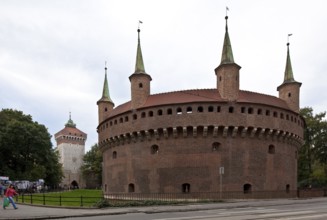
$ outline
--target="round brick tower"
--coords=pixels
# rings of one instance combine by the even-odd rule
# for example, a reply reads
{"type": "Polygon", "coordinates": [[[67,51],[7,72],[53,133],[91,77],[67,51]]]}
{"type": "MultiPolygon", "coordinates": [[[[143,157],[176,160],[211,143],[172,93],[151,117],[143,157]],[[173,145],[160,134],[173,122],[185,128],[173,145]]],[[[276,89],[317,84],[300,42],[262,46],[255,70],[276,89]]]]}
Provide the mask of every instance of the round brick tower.
{"type": "MultiPolygon", "coordinates": [[[[150,87],[151,75],[145,74],[140,45],[140,39],[138,34],[138,47],[135,73],[130,76],[132,94],[131,100],[114,108],[108,108],[108,114],[100,118],[99,124],[97,128],[100,148],[103,154],[103,185],[104,193],[164,193],[229,192],[245,192],[279,191],[287,192],[297,189],[297,152],[303,141],[303,132],[304,122],[299,113],[299,102],[293,104],[299,97],[299,83],[287,81],[278,87],[280,97],[271,96],[239,89],[239,73],[240,67],[234,61],[228,30],[226,16],[226,29],[221,62],[215,70],[217,78],[217,88],[184,90],[157,94],[150,94],[150,87]]],[[[290,61],[288,52],[287,66],[290,61]]]]}

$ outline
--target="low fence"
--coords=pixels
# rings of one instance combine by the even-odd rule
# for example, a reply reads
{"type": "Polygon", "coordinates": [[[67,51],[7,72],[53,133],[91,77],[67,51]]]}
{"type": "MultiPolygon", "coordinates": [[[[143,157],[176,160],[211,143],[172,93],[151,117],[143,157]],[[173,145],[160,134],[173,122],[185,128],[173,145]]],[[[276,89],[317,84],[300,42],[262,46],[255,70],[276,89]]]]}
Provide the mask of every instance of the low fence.
{"type": "Polygon", "coordinates": [[[225,192],[221,193],[217,192],[200,192],[178,193],[108,193],[103,195],[103,197],[89,197],[83,196],[73,197],[50,195],[40,193],[28,194],[21,194],[18,198],[19,202],[31,204],[58,206],[71,206],[90,207],[94,207],[96,203],[104,199],[108,200],[110,202],[114,203],[117,201],[151,201],[174,202],[199,202],[228,200],[267,199],[294,198],[304,198],[323,197],[327,196],[327,189],[300,189],[302,190],[288,191],[262,191],[252,192],[225,192]]]}
{"type": "Polygon", "coordinates": [[[69,196],[71,197],[58,195],[58,196],[54,195],[50,195],[38,193],[34,193],[32,194],[20,194],[19,197],[16,197],[16,201],[23,203],[30,204],[44,205],[55,206],[74,206],[87,207],[91,207],[95,206],[95,204],[103,199],[103,197],[97,197],[75,196],[69,196]]]}
{"type": "Polygon", "coordinates": [[[183,201],[187,202],[208,201],[230,200],[237,199],[243,200],[250,199],[269,199],[292,198],[302,198],[319,197],[323,197],[327,196],[327,189],[316,189],[304,190],[300,190],[288,191],[258,191],[246,192],[246,193],[238,191],[239,192],[222,192],[224,193],[216,192],[201,192],[179,193],[110,193],[104,194],[104,198],[111,200],[144,200],[167,201],[183,201]]]}
{"type": "Polygon", "coordinates": [[[225,192],[221,194],[218,192],[201,192],[179,193],[114,193],[104,194],[104,199],[115,200],[145,200],[166,201],[177,201],[186,202],[209,201],[227,200],[236,199],[263,199],[272,198],[270,199],[277,198],[293,198],[297,197],[297,191],[282,192],[280,191],[262,191],[260,192],[253,192],[249,193],[237,192],[225,192]]]}

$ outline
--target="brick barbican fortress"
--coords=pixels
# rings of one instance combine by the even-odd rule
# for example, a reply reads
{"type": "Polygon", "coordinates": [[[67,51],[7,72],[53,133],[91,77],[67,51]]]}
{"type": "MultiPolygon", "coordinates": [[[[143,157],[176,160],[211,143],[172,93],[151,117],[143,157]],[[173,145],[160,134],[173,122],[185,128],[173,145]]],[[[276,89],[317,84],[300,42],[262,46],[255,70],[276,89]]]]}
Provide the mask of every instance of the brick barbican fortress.
{"type": "Polygon", "coordinates": [[[277,87],[278,97],[247,91],[239,90],[239,78],[240,66],[234,62],[226,17],[226,27],[221,62],[215,70],[217,87],[210,89],[194,89],[155,94],[150,93],[151,76],[145,72],[140,43],[140,29],[138,29],[138,41],[135,71],[129,78],[131,85],[131,100],[116,107],[110,97],[107,79],[107,68],[105,68],[105,77],[102,96],[97,103],[98,107],[99,124],[97,128],[100,148],[103,155],[103,193],[174,193],[207,192],[238,192],[283,191],[287,193],[297,189],[297,160],[299,147],[303,144],[303,135],[305,122],[299,113],[299,99],[301,83],[294,80],[289,51],[289,43],[287,43],[287,58],[283,83],[277,87]]]}

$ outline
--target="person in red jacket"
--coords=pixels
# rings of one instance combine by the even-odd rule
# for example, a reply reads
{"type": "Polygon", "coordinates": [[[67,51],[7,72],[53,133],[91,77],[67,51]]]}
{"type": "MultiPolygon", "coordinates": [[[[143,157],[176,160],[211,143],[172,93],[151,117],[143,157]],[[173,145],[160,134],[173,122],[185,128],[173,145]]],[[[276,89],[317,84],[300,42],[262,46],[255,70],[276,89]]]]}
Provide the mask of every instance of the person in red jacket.
{"type": "MultiPolygon", "coordinates": [[[[14,201],[13,196],[18,195],[18,194],[15,190],[12,184],[10,184],[10,186],[6,189],[5,196],[6,197],[7,197],[12,205],[13,205],[14,209],[18,209],[14,201]]],[[[5,206],[2,207],[5,209],[5,206]]]]}

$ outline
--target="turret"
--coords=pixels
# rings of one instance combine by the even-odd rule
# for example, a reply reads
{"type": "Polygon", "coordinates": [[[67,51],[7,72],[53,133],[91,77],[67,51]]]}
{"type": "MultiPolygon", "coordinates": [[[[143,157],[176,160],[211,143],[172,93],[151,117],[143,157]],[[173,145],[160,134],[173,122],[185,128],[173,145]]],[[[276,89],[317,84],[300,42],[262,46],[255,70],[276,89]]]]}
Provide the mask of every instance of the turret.
{"type": "Polygon", "coordinates": [[[279,86],[277,87],[277,91],[279,91],[279,98],[283,99],[288,105],[290,109],[296,112],[299,112],[300,108],[300,100],[299,102],[300,96],[300,88],[302,84],[302,83],[295,81],[294,76],[293,78],[293,73],[290,56],[289,47],[289,41],[287,44],[287,55],[286,64],[283,83],[279,86]]]}
{"type": "Polygon", "coordinates": [[[227,99],[229,101],[234,101],[238,98],[239,92],[239,71],[241,67],[234,62],[232,48],[228,32],[228,23],[227,25],[228,16],[225,17],[226,21],[225,34],[222,54],[221,61],[220,65],[215,69],[215,71],[217,78],[217,88],[220,94],[223,99],[227,99]]]}
{"type": "Polygon", "coordinates": [[[140,42],[140,29],[139,27],[137,31],[138,33],[138,40],[137,51],[135,68],[135,72],[129,77],[131,84],[131,107],[132,109],[136,109],[140,107],[145,103],[147,99],[150,94],[150,81],[152,80],[151,76],[146,73],[145,70],[144,66],[143,59],[140,42]]]}
{"type": "Polygon", "coordinates": [[[109,92],[109,90],[107,78],[107,68],[105,65],[105,77],[104,82],[102,95],[101,99],[97,101],[98,109],[98,116],[99,124],[104,120],[109,117],[110,111],[114,108],[114,104],[110,97],[109,92]]]}

